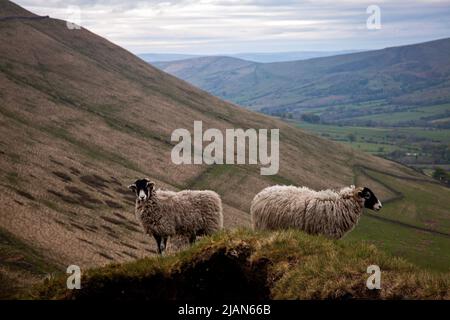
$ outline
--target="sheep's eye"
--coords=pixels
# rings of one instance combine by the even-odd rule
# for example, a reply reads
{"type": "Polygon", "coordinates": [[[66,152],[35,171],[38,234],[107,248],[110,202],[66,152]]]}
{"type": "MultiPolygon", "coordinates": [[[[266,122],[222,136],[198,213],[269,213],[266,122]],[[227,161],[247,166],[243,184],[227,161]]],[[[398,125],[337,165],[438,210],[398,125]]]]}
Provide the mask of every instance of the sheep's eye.
{"type": "Polygon", "coordinates": [[[369,194],[365,194],[364,196],[365,200],[366,198],[367,200],[371,198],[371,195],[369,194]]]}

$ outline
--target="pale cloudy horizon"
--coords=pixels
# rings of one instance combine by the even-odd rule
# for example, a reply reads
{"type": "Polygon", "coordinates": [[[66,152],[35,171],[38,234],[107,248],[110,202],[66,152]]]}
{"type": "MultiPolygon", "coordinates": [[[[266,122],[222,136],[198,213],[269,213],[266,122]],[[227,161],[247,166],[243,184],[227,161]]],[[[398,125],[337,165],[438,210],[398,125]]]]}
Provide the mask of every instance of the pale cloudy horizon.
{"type": "Polygon", "coordinates": [[[14,2],[39,15],[49,15],[54,18],[73,20],[75,9],[80,8],[80,25],[136,54],[149,53],[206,54],[229,54],[249,52],[326,51],[367,50],[415,43],[450,37],[450,0],[386,1],[367,1],[343,0],[338,2],[327,0],[305,1],[283,0],[180,0],[168,1],[68,0],[19,0],[14,2]],[[381,30],[367,30],[366,23],[368,16],[366,10],[369,5],[378,5],[381,10],[381,30]]]}

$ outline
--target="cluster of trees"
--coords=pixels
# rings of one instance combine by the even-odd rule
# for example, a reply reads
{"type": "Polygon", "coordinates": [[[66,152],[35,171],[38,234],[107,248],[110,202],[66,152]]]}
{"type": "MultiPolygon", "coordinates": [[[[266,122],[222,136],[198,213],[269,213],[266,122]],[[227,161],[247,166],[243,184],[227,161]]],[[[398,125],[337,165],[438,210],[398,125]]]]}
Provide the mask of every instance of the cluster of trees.
{"type": "Polygon", "coordinates": [[[319,115],[311,113],[303,113],[300,118],[302,119],[300,120],[310,123],[317,124],[321,122],[321,118],[319,115]]]}
{"type": "Polygon", "coordinates": [[[433,178],[442,182],[446,184],[450,185],[450,173],[439,167],[438,167],[434,170],[433,174],[433,178]]]}
{"type": "Polygon", "coordinates": [[[289,112],[281,110],[270,110],[266,108],[261,110],[264,113],[272,116],[279,117],[283,119],[294,119],[294,114],[291,112],[289,112]]]}
{"type": "Polygon", "coordinates": [[[450,145],[443,145],[428,143],[424,143],[420,145],[420,149],[419,151],[408,154],[400,150],[396,150],[387,154],[387,158],[400,162],[407,164],[450,164],[450,145]]]}
{"type": "Polygon", "coordinates": [[[440,164],[438,163],[445,164],[450,163],[450,145],[445,145],[443,144],[439,145],[428,143],[430,144],[423,144],[422,148],[423,152],[430,155],[435,161],[436,164],[440,164]]]}
{"type": "Polygon", "coordinates": [[[271,115],[280,117],[284,119],[299,119],[299,120],[314,124],[318,124],[321,123],[321,118],[319,115],[312,113],[303,113],[299,115],[291,112],[287,112],[279,111],[281,112],[274,111],[269,114],[271,115]]]}

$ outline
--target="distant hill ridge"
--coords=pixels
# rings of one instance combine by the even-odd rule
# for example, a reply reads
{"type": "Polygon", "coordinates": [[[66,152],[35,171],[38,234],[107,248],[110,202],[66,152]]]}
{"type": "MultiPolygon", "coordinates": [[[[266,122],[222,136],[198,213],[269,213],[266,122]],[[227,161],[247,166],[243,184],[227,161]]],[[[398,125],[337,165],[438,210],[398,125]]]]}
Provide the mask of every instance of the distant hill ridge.
{"type": "Polygon", "coordinates": [[[219,56],[223,56],[255,62],[265,63],[276,62],[289,61],[302,60],[320,57],[331,56],[356,52],[361,50],[347,50],[343,51],[302,51],[280,52],[254,52],[216,55],[200,54],[184,54],[162,53],[142,53],[137,56],[150,63],[174,61],[179,60],[212,56],[216,57],[219,56]]]}
{"type": "Polygon", "coordinates": [[[450,102],[450,38],[416,44],[389,48],[299,61],[268,63],[264,64],[249,62],[245,64],[232,58],[208,57],[178,61],[154,63],[157,67],[197,86],[217,96],[249,108],[272,114],[279,114],[285,112],[293,112],[301,108],[329,106],[379,100],[398,105],[430,105],[450,102]],[[226,69],[219,71],[225,65],[226,69]]]}

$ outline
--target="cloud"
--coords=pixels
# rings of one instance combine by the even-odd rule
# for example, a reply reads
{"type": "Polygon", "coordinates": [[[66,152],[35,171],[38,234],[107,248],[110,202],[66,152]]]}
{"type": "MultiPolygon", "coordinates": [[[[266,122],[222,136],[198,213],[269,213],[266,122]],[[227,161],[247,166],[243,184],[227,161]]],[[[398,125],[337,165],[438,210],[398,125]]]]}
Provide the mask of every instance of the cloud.
{"type": "Polygon", "coordinates": [[[38,14],[47,14],[53,17],[66,20],[71,18],[69,6],[79,6],[81,15],[81,25],[136,53],[152,52],[205,53],[229,53],[255,51],[336,50],[377,48],[416,42],[450,36],[450,0],[385,1],[345,0],[336,1],[324,0],[186,0],[146,1],[100,0],[96,1],[82,0],[17,0],[19,4],[38,14]],[[372,4],[377,4],[381,9],[382,28],[378,30],[367,30],[366,23],[368,16],[365,9],[372,4]]]}

